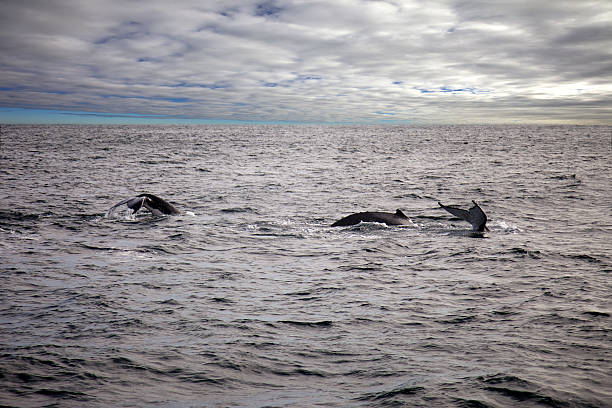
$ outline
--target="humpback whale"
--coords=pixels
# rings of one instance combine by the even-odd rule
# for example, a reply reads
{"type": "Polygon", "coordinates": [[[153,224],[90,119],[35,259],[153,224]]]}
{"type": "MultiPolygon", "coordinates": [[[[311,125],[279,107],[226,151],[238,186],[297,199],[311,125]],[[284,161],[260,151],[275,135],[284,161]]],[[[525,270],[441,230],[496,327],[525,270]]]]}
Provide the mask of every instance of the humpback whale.
{"type": "Polygon", "coordinates": [[[453,206],[446,206],[438,202],[440,207],[459,218],[468,222],[472,225],[473,231],[483,232],[484,230],[488,231],[490,230],[486,227],[487,217],[483,210],[480,207],[474,200],[471,202],[475,205],[468,210],[461,209],[453,206]]]}
{"type": "Polygon", "coordinates": [[[173,206],[173,205],[161,198],[152,194],[144,193],[135,197],[129,198],[116,204],[108,210],[108,214],[117,207],[126,204],[128,208],[132,209],[134,214],[143,207],[147,209],[156,216],[163,215],[177,215],[181,212],[173,206]]]}
{"type": "Polygon", "coordinates": [[[401,210],[397,209],[395,213],[385,212],[362,212],[349,215],[339,220],[332,224],[332,227],[339,226],[347,226],[359,224],[361,222],[371,222],[384,223],[388,225],[408,225],[412,224],[409,219],[401,210]]]}

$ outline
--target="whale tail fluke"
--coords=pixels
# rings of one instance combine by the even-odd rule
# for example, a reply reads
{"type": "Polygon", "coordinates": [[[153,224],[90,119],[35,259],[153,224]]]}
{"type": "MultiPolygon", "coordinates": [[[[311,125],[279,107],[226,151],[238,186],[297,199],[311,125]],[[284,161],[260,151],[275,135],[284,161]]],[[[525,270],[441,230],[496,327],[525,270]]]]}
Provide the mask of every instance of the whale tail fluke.
{"type": "Polygon", "coordinates": [[[488,231],[490,230],[486,227],[487,217],[483,210],[480,207],[473,199],[472,201],[474,206],[467,210],[462,209],[452,206],[446,206],[439,202],[440,207],[444,209],[448,212],[457,217],[470,223],[474,231],[488,231]]]}
{"type": "Polygon", "coordinates": [[[146,197],[142,197],[138,196],[140,197],[135,197],[127,201],[126,204],[129,208],[133,210],[133,214],[137,212],[143,205],[148,198],[146,197]]]}
{"type": "Polygon", "coordinates": [[[456,207],[443,205],[442,203],[438,202],[439,206],[458,218],[469,222],[469,211],[462,209],[456,207]]]}
{"type": "Polygon", "coordinates": [[[173,215],[180,214],[180,211],[171,204],[161,198],[152,194],[144,193],[137,196],[126,199],[116,204],[108,210],[107,214],[111,213],[116,208],[125,205],[132,210],[132,214],[134,214],[142,208],[143,206],[155,215],[173,215]]]}
{"type": "Polygon", "coordinates": [[[127,205],[128,208],[132,209],[132,214],[136,213],[143,205],[144,201],[148,199],[147,198],[143,196],[136,196],[138,197],[134,197],[126,199],[118,203],[111,207],[108,211],[108,213],[110,213],[115,209],[123,205],[127,205]]]}
{"type": "Polygon", "coordinates": [[[486,227],[487,217],[483,210],[480,207],[473,199],[472,201],[475,206],[469,209],[469,218],[468,222],[472,224],[474,231],[488,231],[490,230],[486,227]]]}

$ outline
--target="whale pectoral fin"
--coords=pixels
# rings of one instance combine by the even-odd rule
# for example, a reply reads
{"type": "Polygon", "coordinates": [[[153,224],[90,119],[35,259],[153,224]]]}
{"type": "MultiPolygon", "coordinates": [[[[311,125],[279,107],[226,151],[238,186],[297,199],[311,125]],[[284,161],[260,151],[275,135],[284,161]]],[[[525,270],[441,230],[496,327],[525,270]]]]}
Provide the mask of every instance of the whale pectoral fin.
{"type": "Polygon", "coordinates": [[[467,210],[465,210],[450,206],[446,206],[438,202],[441,208],[445,209],[446,211],[459,218],[466,221],[470,222],[469,218],[470,214],[467,210]]]}

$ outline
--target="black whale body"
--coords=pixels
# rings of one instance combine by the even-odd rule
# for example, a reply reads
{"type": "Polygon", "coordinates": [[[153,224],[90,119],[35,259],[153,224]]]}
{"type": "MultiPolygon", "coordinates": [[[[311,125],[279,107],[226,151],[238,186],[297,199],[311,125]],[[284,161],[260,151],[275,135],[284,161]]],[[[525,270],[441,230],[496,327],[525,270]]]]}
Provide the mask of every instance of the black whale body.
{"type": "Polygon", "coordinates": [[[412,223],[409,219],[401,210],[397,209],[395,213],[385,212],[362,212],[349,215],[339,220],[332,224],[332,227],[356,225],[362,222],[371,222],[384,223],[388,225],[409,225],[412,223]]]}

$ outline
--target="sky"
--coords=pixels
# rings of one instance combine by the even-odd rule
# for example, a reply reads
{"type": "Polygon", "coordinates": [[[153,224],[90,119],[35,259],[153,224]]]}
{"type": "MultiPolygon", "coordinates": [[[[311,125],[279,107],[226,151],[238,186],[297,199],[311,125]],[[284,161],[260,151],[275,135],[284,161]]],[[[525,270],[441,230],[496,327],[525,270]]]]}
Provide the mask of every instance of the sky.
{"type": "Polygon", "coordinates": [[[570,0],[230,0],[116,0],[94,1],[70,0],[2,0],[0,11],[0,123],[367,123],[418,124],[532,123],[545,124],[612,124],[612,1],[570,0]]]}

